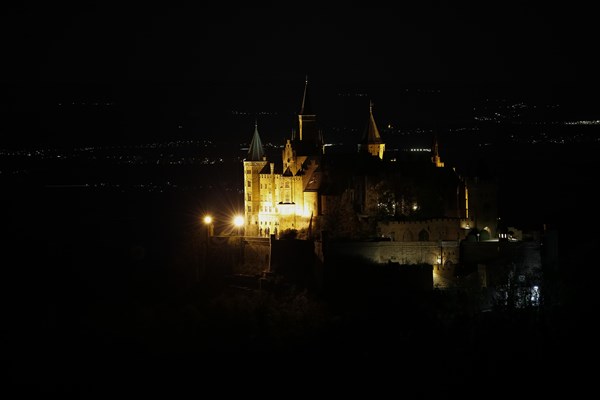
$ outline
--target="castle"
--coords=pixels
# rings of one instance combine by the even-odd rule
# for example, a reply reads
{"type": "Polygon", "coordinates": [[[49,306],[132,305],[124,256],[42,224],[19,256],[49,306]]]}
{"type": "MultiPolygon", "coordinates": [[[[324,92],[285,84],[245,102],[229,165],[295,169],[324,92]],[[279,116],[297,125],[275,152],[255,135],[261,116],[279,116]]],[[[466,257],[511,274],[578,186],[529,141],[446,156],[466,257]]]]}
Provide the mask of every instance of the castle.
{"type": "Polygon", "coordinates": [[[325,143],[315,115],[309,106],[308,85],[306,80],[298,118],[297,133],[285,141],[280,160],[275,157],[268,159],[262,144],[256,123],[246,158],[243,162],[244,174],[245,236],[248,244],[245,255],[247,265],[254,257],[260,270],[274,272],[293,271],[306,273],[313,263],[305,259],[311,253],[319,260],[315,265],[325,266],[321,272],[335,270],[336,260],[361,260],[373,264],[395,264],[403,266],[403,271],[411,271],[410,265],[418,269],[421,283],[428,287],[444,289],[471,287],[485,292],[486,302],[507,301],[511,290],[516,290],[522,304],[539,301],[542,261],[541,243],[546,233],[536,239],[522,241],[524,235],[518,229],[502,226],[498,213],[498,188],[494,177],[474,175],[465,177],[441,160],[437,136],[433,136],[431,149],[416,151],[387,149],[376,122],[371,101],[361,140],[354,151],[336,151],[325,143]],[[293,243],[304,251],[293,251],[293,243]],[[293,238],[301,240],[278,240],[293,238]]]}
{"type": "Polygon", "coordinates": [[[247,158],[243,161],[244,173],[245,235],[250,236],[266,236],[290,229],[306,229],[320,213],[319,191],[321,183],[320,161],[323,153],[323,142],[321,133],[317,125],[316,116],[310,109],[307,94],[308,82],[307,80],[298,118],[298,134],[286,141],[282,154],[282,164],[267,160],[256,123],[247,158]]]}
{"type": "Polygon", "coordinates": [[[465,239],[469,233],[478,232],[477,240],[498,238],[497,223],[496,187],[494,182],[483,181],[476,177],[462,177],[452,168],[445,166],[440,157],[437,139],[434,135],[431,151],[418,154],[407,152],[398,154],[387,151],[375,120],[371,101],[362,138],[355,152],[338,154],[328,151],[315,114],[309,105],[308,78],[305,83],[297,124],[297,133],[285,141],[280,160],[267,158],[256,123],[246,158],[243,162],[244,188],[245,236],[267,236],[293,230],[308,237],[326,229],[333,238],[360,239],[384,238],[393,241],[445,241],[465,239]]]}

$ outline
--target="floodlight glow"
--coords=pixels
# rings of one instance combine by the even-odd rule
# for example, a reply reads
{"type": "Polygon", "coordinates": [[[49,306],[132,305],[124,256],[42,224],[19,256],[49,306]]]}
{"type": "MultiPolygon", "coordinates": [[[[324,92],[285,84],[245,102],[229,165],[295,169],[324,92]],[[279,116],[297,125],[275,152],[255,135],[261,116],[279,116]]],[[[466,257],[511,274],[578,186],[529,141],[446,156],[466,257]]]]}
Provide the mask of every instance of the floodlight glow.
{"type": "Polygon", "coordinates": [[[240,227],[244,225],[244,217],[237,215],[239,216],[235,216],[233,222],[236,227],[240,227]]]}

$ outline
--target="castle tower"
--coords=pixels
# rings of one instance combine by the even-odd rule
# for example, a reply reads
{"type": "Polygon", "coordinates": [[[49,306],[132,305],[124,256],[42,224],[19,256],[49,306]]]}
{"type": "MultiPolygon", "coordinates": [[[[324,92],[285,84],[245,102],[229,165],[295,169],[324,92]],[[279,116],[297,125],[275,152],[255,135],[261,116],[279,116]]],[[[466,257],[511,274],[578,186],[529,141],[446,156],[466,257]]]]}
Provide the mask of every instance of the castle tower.
{"type": "Polygon", "coordinates": [[[438,145],[437,134],[434,134],[432,146],[432,155],[431,160],[438,168],[444,167],[444,163],[442,162],[440,157],[439,154],[439,149],[438,145]]]}
{"type": "Polygon", "coordinates": [[[358,147],[359,147],[359,151],[367,152],[373,156],[376,156],[383,160],[383,155],[385,150],[385,146],[380,135],[374,119],[373,112],[373,103],[374,102],[370,101],[369,114],[369,118],[364,133],[362,140],[358,147]]]}
{"type": "Polygon", "coordinates": [[[257,236],[259,232],[258,224],[261,199],[260,171],[266,166],[268,162],[265,155],[263,146],[259,134],[257,126],[257,121],[255,121],[255,130],[248,150],[248,154],[246,158],[243,162],[244,172],[244,200],[245,222],[245,235],[250,236],[257,236]]]}
{"type": "Polygon", "coordinates": [[[308,77],[306,77],[304,91],[300,111],[298,115],[299,126],[298,137],[299,141],[303,143],[303,149],[312,153],[316,152],[320,153],[322,150],[323,141],[317,125],[316,116],[310,107],[308,89],[308,77]]]}

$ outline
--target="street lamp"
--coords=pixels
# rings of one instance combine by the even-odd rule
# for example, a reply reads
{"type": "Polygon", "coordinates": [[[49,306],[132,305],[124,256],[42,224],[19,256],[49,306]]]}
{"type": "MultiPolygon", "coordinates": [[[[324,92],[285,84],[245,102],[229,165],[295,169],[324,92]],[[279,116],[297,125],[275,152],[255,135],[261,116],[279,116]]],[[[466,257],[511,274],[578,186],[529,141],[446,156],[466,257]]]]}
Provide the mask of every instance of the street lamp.
{"type": "Polygon", "coordinates": [[[240,248],[239,259],[238,261],[239,265],[243,265],[243,258],[244,253],[243,244],[243,238],[241,232],[241,230],[243,226],[245,221],[243,216],[239,215],[238,215],[234,217],[233,222],[234,225],[237,229],[237,231],[240,243],[240,248]]]}
{"type": "Polygon", "coordinates": [[[205,215],[203,218],[203,223],[205,224],[207,233],[207,242],[209,239],[213,234],[214,225],[213,224],[213,219],[211,215],[205,215]]]}
{"type": "MultiPolygon", "coordinates": [[[[209,248],[209,242],[212,235],[214,225],[213,224],[213,220],[212,216],[207,214],[202,219],[203,224],[205,225],[206,231],[203,239],[201,239],[202,244],[201,251],[201,260],[203,271],[203,275],[205,275],[207,271],[207,256],[209,248]]],[[[196,272],[196,278],[198,282],[200,278],[200,265],[196,272]]]]}
{"type": "Polygon", "coordinates": [[[241,236],[241,229],[244,224],[244,217],[240,215],[238,215],[234,217],[233,223],[236,228],[237,226],[238,236],[241,236]]]}

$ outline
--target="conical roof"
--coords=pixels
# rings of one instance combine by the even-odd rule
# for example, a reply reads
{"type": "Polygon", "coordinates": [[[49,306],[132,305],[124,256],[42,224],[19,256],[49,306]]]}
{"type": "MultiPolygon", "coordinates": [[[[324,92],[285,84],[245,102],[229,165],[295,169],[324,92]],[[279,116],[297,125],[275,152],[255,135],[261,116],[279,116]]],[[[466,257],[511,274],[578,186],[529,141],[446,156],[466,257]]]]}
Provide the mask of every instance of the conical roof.
{"type": "Polygon", "coordinates": [[[301,108],[299,114],[300,115],[314,115],[310,106],[308,92],[308,76],[306,76],[305,85],[302,101],[301,108]]]}
{"type": "Polygon", "coordinates": [[[247,161],[262,161],[265,154],[261,139],[258,130],[257,125],[257,121],[255,121],[255,128],[254,132],[249,148],[248,152],[247,161]]]}
{"type": "Polygon", "coordinates": [[[363,143],[370,144],[378,144],[382,143],[382,139],[379,132],[374,119],[373,114],[373,103],[371,100],[370,105],[369,118],[363,137],[363,143]]]}

